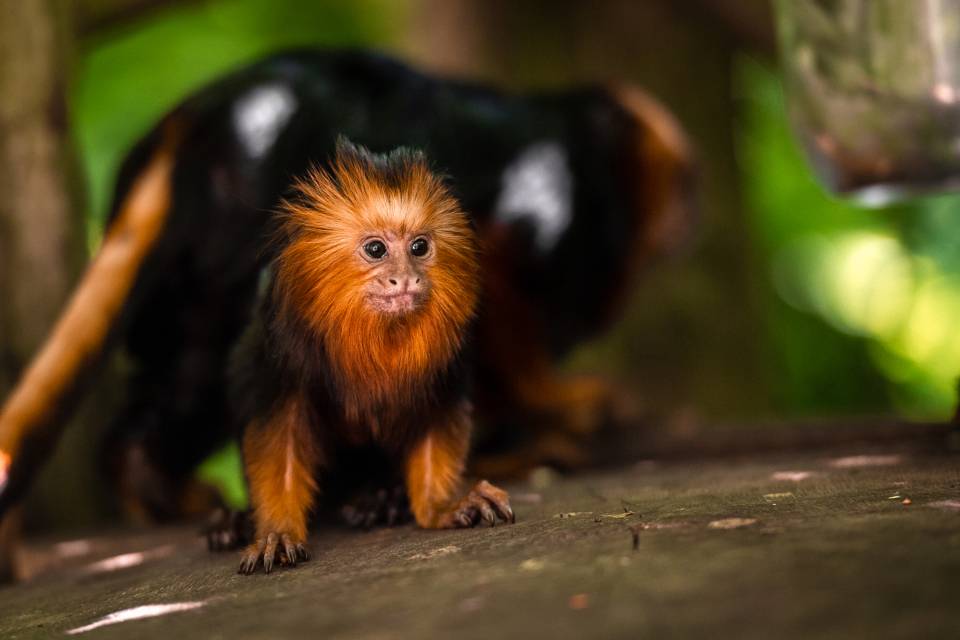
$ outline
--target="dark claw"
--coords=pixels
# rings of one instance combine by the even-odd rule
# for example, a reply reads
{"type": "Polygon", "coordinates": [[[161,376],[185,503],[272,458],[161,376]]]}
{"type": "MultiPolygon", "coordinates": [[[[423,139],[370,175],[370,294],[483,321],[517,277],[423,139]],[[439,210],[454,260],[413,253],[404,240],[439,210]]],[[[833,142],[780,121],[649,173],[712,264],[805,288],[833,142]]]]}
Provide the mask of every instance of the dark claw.
{"type": "Polygon", "coordinates": [[[509,504],[491,500],[490,503],[500,519],[508,523],[515,523],[515,515],[509,504]]]}
{"type": "Polygon", "coordinates": [[[498,519],[513,524],[516,520],[515,514],[510,506],[508,493],[486,481],[482,480],[463,498],[453,510],[446,515],[445,526],[464,527],[471,527],[477,525],[481,521],[490,526],[495,526],[498,519]]]}
{"type": "Polygon", "coordinates": [[[285,562],[288,566],[293,567],[297,564],[298,556],[298,545],[295,545],[288,534],[284,534],[281,538],[283,546],[283,551],[285,562]]]}
{"type": "Polygon", "coordinates": [[[248,575],[254,573],[261,562],[265,573],[270,573],[279,561],[279,565],[295,566],[298,560],[309,560],[309,554],[303,544],[293,540],[289,534],[270,533],[264,538],[258,539],[256,543],[249,545],[241,556],[241,562],[238,573],[248,575]]]}
{"type": "Polygon", "coordinates": [[[509,499],[508,494],[484,480],[476,485],[475,491],[488,503],[496,510],[498,516],[506,522],[515,523],[515,515],[509,503],[509,499]]]}
{"type": "Polygon", "coordinates": [[[239,573],[245,575],[249,575],[253,573],[258,565],[260,556],[258,552],[248,552],[243,558],[240,566],[239,573]]]}
{"type": "Polygon", "coordinates": [[[485,501],[481,501],[479,508],[481,517],[489,526],[495,526],[497,517],[490,505],[485,501]]]}
{"type": "Polygon", "coordinates": [[[270,533],[267,537],[263,553],[264,563],[264,567],[266,574],[271,572],[276,556],[277,547],[279,542],[278,536],[274,533],[270,533]]]}

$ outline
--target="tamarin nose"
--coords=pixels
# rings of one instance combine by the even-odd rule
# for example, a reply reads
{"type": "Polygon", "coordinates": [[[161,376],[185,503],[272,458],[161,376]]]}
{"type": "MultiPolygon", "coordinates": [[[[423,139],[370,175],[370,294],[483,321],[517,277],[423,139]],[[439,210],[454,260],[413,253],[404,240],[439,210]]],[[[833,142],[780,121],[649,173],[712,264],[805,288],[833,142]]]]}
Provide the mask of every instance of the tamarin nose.
{"type": "Polygon", "coordinates": [[[418,293],[421,288],[421,281],[419,277],[415,276],[396,276],[388,279],[389,285],[387,288],[390,295],[399,295],[407,293],[418,293]]]}

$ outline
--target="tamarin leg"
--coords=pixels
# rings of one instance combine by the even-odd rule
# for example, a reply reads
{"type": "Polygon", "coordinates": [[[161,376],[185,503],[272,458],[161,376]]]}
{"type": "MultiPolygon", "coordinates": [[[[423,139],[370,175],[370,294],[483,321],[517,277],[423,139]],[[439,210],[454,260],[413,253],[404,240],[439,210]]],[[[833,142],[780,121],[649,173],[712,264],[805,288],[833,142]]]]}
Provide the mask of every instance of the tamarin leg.
{"type": "Polygon", "coordinates": [[[514,273],[521,268],[513,265],[520,250],[509,242],[510,230],[500,225],[490,225],[484,230],[483,239],[485,248],[483,269],[486,300],[478,323],[479,355],[482,367],[500,388],[493,403],[486,399],[488,404],[503,405],[504,396],[522,410],[544,416],[551,431],[560,430],[579,435],[590,435],[602,425],[611,399],[607,386],[599,380],[585,377],[573,378],[565,376],[557,370],[556,356],[552,354],[549,342],[549,313],[517,285],[514,273]]]}
{"type": "Polygon", "coordinates": [[[515,287],[509,267],[511,256],[497,235],[503,231],[491,227],[486,233],[485,291],[488,301],[483,307],[478,329],[480,366],[478,377],[478,408],[484,422],[484,440],[479,454],[474,456],[473,470],[502,477],[520,474],[538,465],[547,464],[570,468],[582,467],[589,461],[589,440],[610,421],[614,396],[604,381],[586,376],[568,376],[559,371],[547,341],[547,324],[544,312],[515,287]],[[521,432],[511,427],[518,422],[525,426],[521,432]]]}
{"type": "Polygon", "coordinates": [[[264,571],[270,573],[277,556],[282,564],[294,565],[297,561],[309,559],[306,547],[307,519],[317,493],[316,472],[321,459],[319,445],[304,408],[297,398],[286,400],[266,421],[249,425],[243,437],[243,453],[255,526],[255,540],[243,553],[239,573],[252,574],[262,558],[264,571]]]}
{"type": "Polygon", "coordinates": [[[585,437],[593,434],[605,423],[611,410],[612,396],[610,387],[601,379],[588,376],[565,376],[550,366],[532,367],[527,377],[516,379],[514,389],[517,398],[523,407],[550,419],[554,429],[560,429],[572,435],[585,437]]]}
{"type": "Polygon", "coordinates": [[[208,513],[223,503],[215,489],[196,479],[193,472],[201,461],[227,439],[226,427],[229,421],[219,389],[197,385],[208,399],[207,403],[177,407],[171,399],[179,397],[170,389],[162,386],[149,392],[135,391],[132,399],[112,422],[102,447],[102,467],[111,484],[117,487],[124,511],[138,520],[146,522],[168,522],[182,517],[208,513]]]}
{"type": "Polygon", "coordinates": [[[201,462],[235,433],[229,411],[223,381],[223,372],[227,366],[227,355],[210,338],[205,345],[195,336],[189,336],[171,320],[168,325],[183,346],[169,350],[169,355],[151,356],[147,361],[134,359],[138,371],[130,380],[126,404],[113,420],[102,445],[103,468],[113,485],[119,487],[123,506],[128,513],[147,521],[168,521],[188,515],[207,513],[221,503],[216,491],[195,478],[194,471],[201,462]]]}
{"type": "Polygon", "coordinates": [[[470,419],[467,411],[463,408],[442,424],[428,430],[424,437],[409,451],[405,466],[406,481],[411,509],[418,524],[424,528],[447,528],[470,527],[483,521],[490,525],[495,524],[497,518],[510,522],[516,520],[507,493],[484,480],[479,481],[469,493],[460,500],[456,499],[460,488],[470,433],[470,419]]]}

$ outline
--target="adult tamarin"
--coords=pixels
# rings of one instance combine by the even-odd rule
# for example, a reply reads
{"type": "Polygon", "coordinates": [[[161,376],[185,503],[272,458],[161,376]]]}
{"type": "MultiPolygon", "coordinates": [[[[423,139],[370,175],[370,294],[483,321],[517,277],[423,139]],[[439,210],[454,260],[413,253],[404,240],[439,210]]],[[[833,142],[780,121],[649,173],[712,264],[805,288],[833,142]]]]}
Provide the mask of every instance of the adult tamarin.
{"type": "MultiPolygon", "coordinates": [[[[105,447],[107,464],[130,508],[160,520],[181,513],[195,466],[237,430],[236,404],[228,400],[227,374],[260,318],[261,295],[279,296],[277,273],[264,269],[277,259],[275,239],[292,217],[275,215],[297,178],[333,157],[338,134],[379,153],[400,147],[421,149],[448,182],[477,235],[480,291],[475,324],[474,356],[465,364],[473,377],[482,451],[524,451],[520,464],[571,463],[570,447],[556,438],[581,435],[595,428],[604,402],[604,388],[558,376],[554,363],[567,350],[598,332],[612,320],[634,271],[672,242],[684,225],[691,165],[683,134],[669,115],[641,92],[621,87],[587,87],[554,93],[515,95],[422,74],[387,58],[363,52],[298,51],[268,58],[206,87],[177,107],[133,149],[120,170],[113,208],[102,248],[45,347],[0,410],[0,460],[13,459],[5,481],[0,467],[0,513],[22,493],[50,447],[71,402],[111,345],[122,345],[130,364],[125,405],[114,419],[105,447]]],[[[342,355],[335,365],[355,374],[387,364],[368,362],[382,344],[377,341],[342,355]]],[[[310,370],[285,369],[259,382],[298,384],[310,370]]],[[[457,376],[443,370],[437,393],[455,394],[457,376]]],[[[288,348],[305,335],[295,322],[290,328],[288,348]]],[[[326,462],[354,468],[332,456],[326,462]]]]}

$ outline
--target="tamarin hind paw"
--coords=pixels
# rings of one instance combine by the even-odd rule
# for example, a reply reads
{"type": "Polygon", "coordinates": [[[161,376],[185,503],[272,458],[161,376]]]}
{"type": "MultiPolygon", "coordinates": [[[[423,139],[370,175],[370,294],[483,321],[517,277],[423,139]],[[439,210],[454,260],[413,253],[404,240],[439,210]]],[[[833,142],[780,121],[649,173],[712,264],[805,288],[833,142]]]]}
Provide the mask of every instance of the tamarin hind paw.
{"type": "Polygon", "coordinates": [[[219,507],[211,516],[203,532],[209,551],[227,551],[239,549],[249,544],[254,539],[254,526],[250,510],[237,511],[219,507]]]}
{"type": "Polygon", "coordinates": [[[386,526],[390,527],[405,524],[411,521],[413,517],[404,486],[397,486],[390,490],[380,489],[375,492],[362,494],[351,500],[342,506],[340,512],[342,518],[349,527],[368,529],[375,526],[386,526]]]}
{"type": "Polygon", "coordinates": [[[278,560],[281,566],[295,566],[297,562],[309,560],[309,553],[303,541],[296,539],[288,533],[271,532],[259,538],[242,552],[240,566],[237,572],[244,575],[249,575],[255,572],[258,566],[262,565],[265,573],[270,573],[278,560]]]}
{"type": "Polygon", "coordinates": [[[461,528],[477,526],[481,521],[489,526],[494,526],[498,519],[510,523],[515,523],[515,515],[510,505],[508,493],[485,480],[481,480],[474,486],[472,490],[449,511],[441,515],[438,521],[440,528],[461,528]]]}

